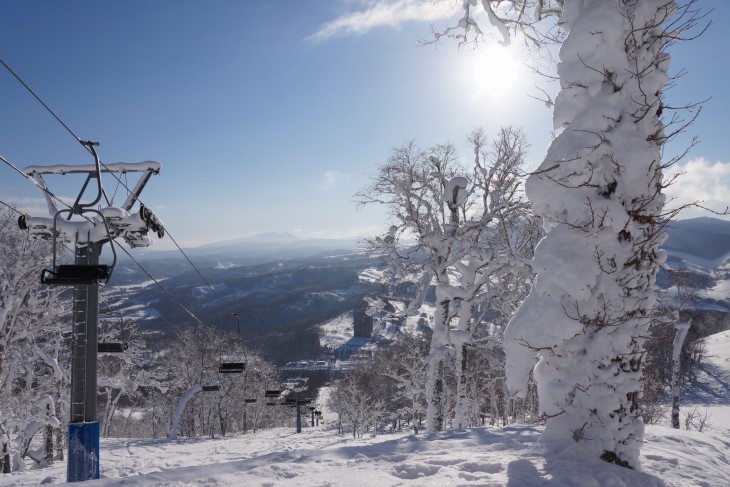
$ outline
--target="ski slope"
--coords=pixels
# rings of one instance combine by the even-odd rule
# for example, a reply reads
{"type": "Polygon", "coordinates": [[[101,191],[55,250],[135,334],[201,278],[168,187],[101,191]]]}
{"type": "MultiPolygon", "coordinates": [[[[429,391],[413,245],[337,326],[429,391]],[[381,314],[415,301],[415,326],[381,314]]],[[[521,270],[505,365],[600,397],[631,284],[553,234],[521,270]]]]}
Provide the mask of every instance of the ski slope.
{"type": "MultiPolygon", "coordinates": [[[[349,434],[339,435],[333,426],[336,419],[325,407],[322,427],[304,427],[301,434],[294,433],[294,426],[225,437],[142,440],[102,439],[101,458],[101,479],[84,484],[91,486],[293,486],[451,486],[562,487],[726,487],[730,484],[730,330],[707,338],[703,362],[690,388],[684,392],[682,411],[710,412],[707,425],[702,432],[671,429],[665,426],[648,426],[641,457],[642,472],[629,470],[599,461],[579,462],[565,445],[540,441],[541,426],[520,425],[504,428],[484,427],[414,435],[410,429],[354,439],[349,434]]],[[[65,463],[47,468],[0,476],[0,486],[32,486],[65,483],[65,463]]]]}

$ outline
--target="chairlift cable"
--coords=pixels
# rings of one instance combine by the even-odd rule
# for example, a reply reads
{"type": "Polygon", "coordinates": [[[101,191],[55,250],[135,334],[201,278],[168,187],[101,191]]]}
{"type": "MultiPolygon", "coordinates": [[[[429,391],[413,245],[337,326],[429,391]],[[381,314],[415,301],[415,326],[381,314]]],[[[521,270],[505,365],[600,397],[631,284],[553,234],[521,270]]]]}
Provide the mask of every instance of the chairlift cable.
{"type": "Polygon", "coordinates": [[[178,244],[171,234],[170,235],[169,229],[166,228],[167,235],[172,241],[177,248],[196,272],[203,281],[211,290],[216,297],[221,297],[212,285],[211,285],[194,264],[188,256],[178,244]]]}
{"type": "MultiPolygon", "coordinates": [[[[31,94],[38,101],[77,141],[83,145],[82,141],[58,116],[16,73],[0,58],[0,62],[31,94]]],[[[88,151],[89,147],[84,146],[88,151]]]]}
{"type": "Polygon", "coordinates": [[[28,180],[36,186],[46,193],[51,197],[65,205],[71,207],[63,202],[57,197],[49,190],[47,188],[43,188],[35,179],[26,174],[13,164],[4,157],[0,155],[0,160],[17,172],[23,177],[28,180]]]}
{"type": "Polygon", "coordinates": [[[34,92],[26,82],[21,79],[19,75],[12,70],[12,68],[0,58],[0,62],[31,95],[58,121],[74,139],[82,145],[91,155],[95,157],[95,161],[97,168],[97,172],[99,192],[98,199],[103,195],[109,205],[109,200],[101,184],[101,177],[100,166],[106,167],[101,161],[92,146],[99,144],[88,141],[81,140],[42,99],[34,92]]]}
{"type": "Polygon", "coordinates": [[[113,240],[112,243],[124,251],[127,256],[144,272],[159,287],[175,301],[178,306],[188,313],[198,324],[203,325],[205,324],[193,313],[187,308],[166,288],[156,279],[133,257],[129,251],[120,244],[113,240]]]}
{"type": "MultiPolygon", "coordinates": [[[[95,157],[95,162],[97,162],[97,169],[100,166],[106,169],[128,192],[132,192],[125,183],[101,161],[92,146],[92,142],[82,141],[42,99],[31,89],[29,85],[22,80],[12,69],[11,67],[0,58],[0,62],[52,116],[91,154],[95,157]]],[[[186,259],[208,287],[217,295],[217,292],[205,278],[170,234],[168,229],[167,234],[186,259]]],[[[98,177],[99,179],[100,197],[102,193],[108,204],[110,204],[109,200],[101,184],[101,175],[99,171],[98,177]]],[[[25,177],[38,185],[33,179],[23,173],[13,165],[9,163],[5,158],[1,159],[8,164],[25,177]]],[[[48,194],[59,201],[58,198],[45,188],[41,188],[48,194]]],[[[144,203],[138,198],[136,199],[142,204],[144,203]]],[[[69,206],[65,203],[62,204],[69,206]]]]}
{"type": "Polygon", "coordinates": [[[21,215],[24,215],[24,213],[10,205],[1,200],[0,199],[0,204],[4,205],[5,206],[11,210],[21,215]]]}

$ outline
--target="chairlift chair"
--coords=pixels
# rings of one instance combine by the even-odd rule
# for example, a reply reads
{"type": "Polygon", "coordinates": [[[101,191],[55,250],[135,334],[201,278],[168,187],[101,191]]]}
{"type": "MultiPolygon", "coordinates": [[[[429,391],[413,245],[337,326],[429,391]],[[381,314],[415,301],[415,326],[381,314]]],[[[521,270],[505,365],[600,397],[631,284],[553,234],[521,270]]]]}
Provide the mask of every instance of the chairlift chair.
{"type": "MultiPolygon", "coordinates": [[[[44,269],[41,274],[41,283],[49,285],[70,286],[87,286],[97,284],[106,284],[110,278],[117,259],[116,252],[112,244],[113,261],[111,265],[102,264],[86,265],[77,263],[73,264],[57,265],[57,240],[59,235],[58,226],[58,219],[61,214],[68,214],[66,220],[70,221],[75,214],[86,218],[95,230],[97,223],[84,216],[85,213],[94,213],[100,217],[107,235],[100,239],[96,238],[92,240],[91,229],[87,230],[89,234],[86,242],[88,246],[93,242],[100,244],[113,240],[107,220],[101,212],[93,208],[101,199],[104,192],[101,179],[101,163],[95,147],[99,143],[87,141],[82,143],[91,153],[95,160],[94,170],[88,171],[86,180],[73,205],[67,209],[61,209],[55,213],[53,221],[53,270],[44,269]],[[97,194],[94,200],[89,203],[81,203],[81,199],[91,179],[97,179],[97,194]]],[[[21,228],[28,227],[24,218],[17,222],[21,228]]],[[[75,242],[78,246],[78,229],[75,242]]]]}
{"type": "MultiPolygon", "coordinates": [[[[229,357],[225,356],[221,354],[219,362],[219,368],[218,370],[220,374],[243,373],[245,369],[246,362],[233,359],[233,360],[229,357]]],[[[237,313],[232,313],[237,322],[238,330],[238,341],[240,342],[241,338],[240,325],[240,321],[237,313]]]]}
{"type": "Polygon", "coordinates": [[[267,389],[269,390],[265,390],[265,394],[264,395],[266,399],[267,403],[267,405],[271,405],[272,406],[277,404],[277,400],[278,400],[282,393],[282,391],[278,389],[267,389]]]}
{"type": "Polygon", "coordinates": [[[98,353],[125,353],[128,349],[128,343],[103,342],[98,342],[98,353]]]}
{"type": "Polygon", "coordinates": [[[227,362],[221,361],[219,364],[219,373],[225,374],[230,373],[243,373],[245,369],[245,362],[227,362]]]}
{"type": "MultiPolygon", "coordinates": [[[[98,264],[94,265],[74,264],[57,264],[57,238],[54,238],[52,246],[53,252],[52,269],[43,269],[41,276],[41,284],[64,286],[81,286],[107,283],[111,277],[114,268],[116,264],[117,256],[113,245],[111,246],[113,259],[111,264],[98,264]]],[[[63,209],[58,211],[54,218],[53,235],[58,235],[57,225],[59,215],[65,213],[69,214],[69,218],[74,214],[94,213],[100,216],[104,225],[108,241],[113,240],[106,220],[100,212],[93,209],[85,208],[77,211],[70,209],[63,209]]],[[[23,229],[23,223],[19,222],[19,226],[23,229]]]]}
{"type": "MultiPolygon", "coordinates": [[[[97,347],[98,353],[123,353],[127,351],[129,347],[128,343],[125,341],[124,332],[124,323],[123,319],[122,314],[117,312],[119,314],[121,326],[120,331],[120,336],[121,342],[98,342],[97,347]]],[[[110,315],[115,312],[107,310],[105,314],[110,315]]]]}
{"type": "Polygon", "coordinates": [[[214,375],[211,370],[203,370],[203,374],[201,386],[201,390],[205,392],[215,392],[220,391],[220,382],[218,377],[214,375]]]}

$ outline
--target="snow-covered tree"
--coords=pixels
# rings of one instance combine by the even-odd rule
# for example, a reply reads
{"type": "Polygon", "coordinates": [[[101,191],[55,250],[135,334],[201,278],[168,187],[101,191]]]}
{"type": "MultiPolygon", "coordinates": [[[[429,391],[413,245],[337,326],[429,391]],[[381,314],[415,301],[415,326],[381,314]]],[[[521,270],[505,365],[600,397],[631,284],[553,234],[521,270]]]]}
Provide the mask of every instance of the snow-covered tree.
{"type": "Polygon", "coordinates": [[[425,388],[426,360],[428,349],[428,343],[423,337],[406,333],[401,335],[395,343],[387,347],[377,351],[372,361],[372,372],[378,375],[383,382],[389,382],[394,385],[391,394],[383,397],[389,407],[389,412],[398,415],[399,412],[418,429],[424,416],[426,401],[424,395],[425,388]]]}
{"type": "Polygon", "coordinates": [[[364,364],[359,364],[349,371],[347,377],[336,382],[329,395],[328,406],[339,415],[342,420],[351,425],[353,438],[361,437],[366,430],[372,426],[374,435],[377,430],[377,422],[383,415],[386,409],[386,400],[382,391],[383,384],[377,375],[372,373],[370,369],[364,364]]]}
{"type": "MultiPolygon", "coordinates": [[[[458,424],[465,424],[465,411],[469,408],[465,370],[467,349],[472,345],[475,327],[488,309],[506,305],[497,301],[506,297],[508,288],[527,290],[522,284],[529,282],[529,272],[524,272],[534,242],[528,218],[528,206],[522,199],[520,173],[527,141],[521,131],[504,127],[490,146],[481,131],[476,131],[468,138],[475,154],[473,166],[467,170],[458,163],[452,145],[438,145],[427,151],[419,150],[412,141],[394,150],[389,160],[379,168],[370,186],[356,195],[361,204],[379,203],[389,207],[395,220],[386,235],[372,240],[373,250],[384,254],[390,269],[389,278],[397,283],[407,280],[417,283],[417,295],[407,307],[406,314],[416,314],[433,285],[435,309],[431,326],[431,341],[426,372],[427,426],[430,431],[443,429],[450,408],[447,403],[454,402],[458,424]],[[454,398],[446,377],[452,374],[456,376],[454,398]],[[408,238],[415,238],[416,245],[406,244],[408,238]],[[506,284],[510,275],[517,278],[506,284]]],[[[517,292],[512,296],[524,297],[517,292]]]]}
{"type": "Polygon", "coordinates": [[[456,386],[455,425],[462,427],[478,424],[467,413],[471,406],[468,392],[469,384],[468,356],[470,350],[501,347],[501,330],[529,291],[532,280],[532,273],[529,263],[536,243],[541,235],[537,219],[533,217],[522,195],[522,173],[527,145],[525,134],[512,127],[503,127],[489,146],[486,142],[486,138],[480,129],[468,136],[475,155],[474,163],[473,186],[470,197],[477,200],[468,206],[466,225],[471,228],[461,243],[465,256],[453,265],[458,311],[457,324],[451,335],[455,350],[456,386]],[[487,315],[493,323],[498,322],[499,333],[489,329],[484,319],[487,315]]]}
{"type": "Polygon", "coordinates": [[[53,400],[66,395],[67,377],[59,363],[62,353],[64,325],[62,308],[58,290],[48,288],[40,284],[40,273],[50,254],[50,244],[29,239],[28,235],[17,227],[15,215],[2,208],[0,212],[0,435],[4,455],[3,466],[4,471],[24,468],[23,458],[28,455],[40,464],[48,464],[53,462],[53,431],[59,429],[60,424],[56,416],[61,404],[53,400]],[[40,452],[31,451],[29,445],[35,434],[42,431],[45,436],[45,448],[40,452]]]}
{"type": "Polygon", "coordinates": [[[667,47],[690,25],[676,18],[677,2],[667,0],[617,1],[585,0],[564,2],[558,26],[567,33],[560,49],[560,61],[557,67],[561,90],[555,100],[554,125],[560,131],[538,170],[528,178],[526,189],[534,210],[543,220],[547,236],[538,245],[533,263],[537,276],[534,288],[507,330],[510,389],[523,395],[529,371],[534,367],[542,411],[548,416],[545,439],[574,440],[580,453],[629,467],[637,467],[643,427],[638,408],[644,352],[643,348],[655,302],[655,276],[665,255],[657,249],[664,237],[662,230],[668,216],[664,211],[662,148],[668,137],[661,122],[663,89],[669,78],[667,47]]]}
{"type": "Polygon", "coordinates": [[[489,23],[498,30],[505,45],[516,31],[522,32],[531,46],[554,40],[561,43],[557,73],[561,89],[554,102],[554,124],[559,133],[538,170],[528,180],[526,190],[536,213],[542,217],[547,235],[537,248],[533,265],[537,274],[536,285],[507,330],[509,387],[518,394],[524,394],[530,370],[534,367],[542,409],[548,416],[545,438],[574,440],[579,452],[629,467],[638,466],[638,454],[643,432],[638,406],[643,362],[643,345],[655,303],[654,280],[664,254],[657,249],[663,238],[662,227],[673,214],[665,213],[662,172],[679,158],[662,162],[662,148],[667,140],[691,124],[674,115],[666,127],[659,118],[672,108],[663,105],[663,89],[669,78],[667,48],[697,24],[701,16],[693,7],[695,0],[687,0],[680,8],[675,0],[610,1],[598,0],[464,0],[464,16],[457,26],[442,33],[466,43],[482,36],[477,11],[484,11],[489,23]],[[558,20],[553,27],[541,23],[547,16],[558,20]]]}
{"type": "Polygon", "coordinates": [[[196,385],[218,385],[218,390],[199,394],[189,401],[180,422],[182,433],[192,436],[214,430],[225,434],[229,432],[244,431],[248,428],[258,429],[267,417],[277,414],[270,408],[266,408],[265,390],[278,382],[277,374],[273,365],[268,363],[257,353],[251,350],[235,336],[206,325],[199,325],[181,330],[170,350],[165,355],[167,361],[174,370],[168,393],[175,404],[184,392],[196,385]],[[218,373],[219,363],[227,360],[246,363],[242,373],[218,373]],[[256,398],[255,403],[245,401],[256,398]]]}
{"type": "Polygon", "coordinates": [[[408,308],[413,312],[418,309],[428,286],[433,282],[436,288],[436,300],[426,378],[427,426],[430,431],[443,429],[446,397],[445,370],[454,356],[448,332],[451,320],[454,316],[450,294],[449,269],[462,255],[455,253],[455,238],[460,229],[460,213],[466,200],[468,180],[457,173],[464,172],[457,163],[454,146],[448,145],[434,146],[428,154],[411,141],[394,150],[386,163],[379,168],[370,186],[356,196],[361,204],[383,204],[389,207],[396,220],[384,238],[373,239],[374,248],[387,252],[392,274],[396,279],[408,277],[420,281],[419,297],[408,308]],[[413,235],[418,243],[407,248],[399,247],[399,239],[413,235]]]}

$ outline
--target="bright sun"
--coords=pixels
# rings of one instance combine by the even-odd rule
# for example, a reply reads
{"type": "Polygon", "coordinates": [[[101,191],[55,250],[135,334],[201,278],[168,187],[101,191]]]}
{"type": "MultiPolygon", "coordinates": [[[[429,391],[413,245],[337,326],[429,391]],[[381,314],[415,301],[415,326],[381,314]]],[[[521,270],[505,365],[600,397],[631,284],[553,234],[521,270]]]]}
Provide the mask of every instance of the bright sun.
{"type": "Polygon", "coordinates": [[[527,70],[521,63],[514,49],[500,46],[495,44],[490,45],[479,49],[461,53],[458,57],[458,71],[463,79],[463,85],[467,90],[467,95],[473,103],[481,100],[498,101],[504,100],[508,94],[517,90],[524,91],[523,82],[527,74],[527,70]]]}

